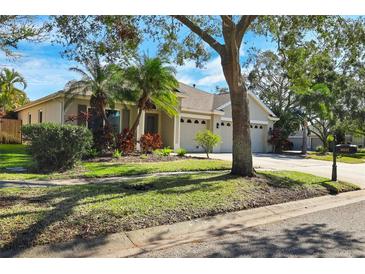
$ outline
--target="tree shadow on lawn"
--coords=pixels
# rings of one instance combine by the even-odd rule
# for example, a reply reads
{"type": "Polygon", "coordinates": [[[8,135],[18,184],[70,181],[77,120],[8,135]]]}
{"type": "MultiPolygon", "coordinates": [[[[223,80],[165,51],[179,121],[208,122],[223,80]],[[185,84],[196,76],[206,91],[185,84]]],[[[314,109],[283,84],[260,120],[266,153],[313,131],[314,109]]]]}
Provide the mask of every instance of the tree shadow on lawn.
{"type": "MultiPolygon", "coordinates": [[[[197,178],[193,175],[183,175],[167,177],[151,178],[146,181],[134,180],[117,183],[96,184],[60,187],[49,188],[39,195],[32,197],[27,197],[26,191],[23,195],[12,195],[12,205],[18,203],[32,203],[40,207],[46,207],[40,219],[24,229],[13,232],[13,239],[1,248],[2,251],[11,250],[10,256],[15,256],[20,254],[26,249],[34,245],[38,237],[51,226],[56,223],[64,221],[63,225],[67,224],[66,218],[74,213],[73,211],[76,206],[91,204],[117,199],[122,199],[128,196],[153,191],[162,194],[182,194],[197,191],[211,191],[223,186],[219,186],[214,182],[220,182],[231,179],[237,178],[237,177],[226,173],[209,176],[205,178],[197,178]],[[97,199],[95,197],[100,195],[113,195],[109,197],[101,197],[97,199]]],[[[290,183],[290,187],[303,184],[304,183],[294,181],[290,183]]],[[[19,215],[26,215],[28,211],[21,211],[19,215]]],[[[86,235],[79,235],[74,237],[82,237],[86,235]]],[[[279,187],[275,182],[274,187],[279,187]]],[[[4,218],[8,216],[0,216],[0,218],[4,218]]],[[[105,231],[108,233],[117,231],[105,231]]]]}
{"type": "MultiPolygon", "coordinates": [[[[324,223],[318,223],[312,224],[304,223],[291,228],[284,229],[278,233],[270,236],[261,236],[271,231],[260,229],[252,229],[240,232],[240,239],[217,241],[219,251],[206,254],[206,257],[262,257],[266,258],[283,257],[339,257],[344,256],[344,251],[349,252],[352,257],[365,257],[365,243],[364,239],[357,239],[351,233],[337,230],[330,228],[324,223]],[[332,249],[334,253],[330,254],[332,249]],[[335,250],[340,251],[337,254],[335,250]]],[[[226,234],[225,229],[211,232],[212,236],[221,236],[226,234]]]]}
{"type": "MultiPolygon", "coordinates": [[[[116,199],[121,199],[126,196],[141,193],[148,191],[157,191],[165,194],[169,194],[169,189],[191,185],[198,186],[190,191],[195,191],[201,188],[208,188],[205,184],[211,182],[210,187],[214,187],[214,182],[223,179],[228,175],[221,175],[200,179],[196,179],[191,175],[184,175],[175,177],[153,178],[146,183],[142,183],[137,180],[131,181],[124,181],[120,183],[112,183],[92,185],[57,187],[47,189],[45,194],[42,194],[35,197],[20,196],[14,195],[10,196],[11,203],[10,206],[19,203],[32,203],[39,207],[44,206],[53,208],[44,212],[43,215],[39,220],[22,230],[14,231],[13,240],[2,247],[0,251],[8,251],[6,256],[12,257],[20,254],[26,249],[34,245],[37,239],[47,228],[56,223],[64,220],[73,213],[73,210],[76,206],[101,202],[116,199]],[[111,195],[113,196],[94,200],[92,198],[99,195],[111,195]],[[90,197],[91,201],[81,201],[90,197]]],[[[22,211],[22,212],[12,214],[11,217],[22,215],[32,214],[33,212],[22,211]]],[[[0,216],[0,219],[10,217],[6,215],[0,216]]]]}

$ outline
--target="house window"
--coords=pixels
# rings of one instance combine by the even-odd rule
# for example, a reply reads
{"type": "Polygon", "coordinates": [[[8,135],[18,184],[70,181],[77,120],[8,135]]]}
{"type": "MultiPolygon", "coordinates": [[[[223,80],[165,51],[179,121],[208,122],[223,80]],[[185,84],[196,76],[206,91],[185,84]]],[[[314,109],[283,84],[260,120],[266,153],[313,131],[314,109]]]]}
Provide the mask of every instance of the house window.
{"type": "Polygon", "coordinates": [[[182,123],[184,123],[184,119],[181,118],[180,121],[182,123]]]}
{"type": "Polygon", "coordinates": [[[226,126],[229,127],[232,125],[229,123],[227,123],[226,126]]]}
{"type": "Polygon", "coordinates": [[[221,126],[224,126],[224,122],[221,122],[221,126]]]}
{"type": "Polygon", "coordinates": [[[120,122],[121,120],[120,111],[114,110],[106,110],[106,113],[107,119],[109,122],[112,128],[115,133],[119,133],[120,131],[120,122]]]}
{"type": "Polygon", "coordinates": [[[187,123],[191,123],[193,122],[189,119],[188,118],[187,123]]]}
{"type": "Polygon", "coordinates": [[[42,123],[43,121],[43,112],[44,111],[40,110],[38,112],[38,123],[42,123]]]}
{"type": "Polygon", "coordinates": [[[263,126],[260,126],[260,129],[263,129],[263,126]]]}
{"type": "Polygon", "coordinates": [[[200,123],[202,124],[206,124],[206,122],[204,120],[200,123]]]}
{"type": "Polygon", "coordinates": [[[151,133],[153,134],[158,133],[158,115],[156,114],[146,114],[145,117],[145,133],[151,133]]]}
{"type": "Polygon", "coordinates": [[[31,114],[28,113],[28,124],[32,124],[31,123],[32,118],[31,120],[31,114]]]}
{"type": "Polygon", "coordinates": [[[257,129],[258,127],[256,124],[254,128],[257,129]]]}
{"type": "Polygon", "coordinates": [[[130,127],[130,110],[128,109],[123,109],[122,116],[122,128],[123,130],[127,128],[129,129],[130,127]]]}
{"type": "Polygon", "coordinates": [[[197,120],[194,121],[195,124],[199,124],[199,121],[197,120]]]}

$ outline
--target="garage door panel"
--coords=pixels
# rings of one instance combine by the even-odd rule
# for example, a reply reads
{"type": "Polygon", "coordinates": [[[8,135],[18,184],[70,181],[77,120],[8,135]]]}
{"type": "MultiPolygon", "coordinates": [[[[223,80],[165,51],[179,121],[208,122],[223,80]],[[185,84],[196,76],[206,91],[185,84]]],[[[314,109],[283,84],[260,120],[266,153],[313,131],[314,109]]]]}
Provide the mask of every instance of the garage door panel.
{"type": "MultiPolygon", "coordinates": [[[[261,125],[252,125],[250,131],[252,150],[252,152],[266,152],[265,149],[265,142],[268,142],[265,139],[267,128],[267,126],[261,125]]],[[[221,123],[220,129],[221,129],[222,144],[221,145],[221,152],[232,152],[232,127],[231,123],[223,122],[225,123],[221,123]]]]}
{"type": "Polygon", "coordinates": [[[207,121],[205,120],[191,119],[186,118],[182,119],[181,118],[180,129],[181,134],[180,139],[180,147],[184,148],[185,149],[189,152],[203,152],[203,148],[199,146],[198,145],[195,140],[195,139],[197,132],[202,131],[207,129],[207,121]]]}

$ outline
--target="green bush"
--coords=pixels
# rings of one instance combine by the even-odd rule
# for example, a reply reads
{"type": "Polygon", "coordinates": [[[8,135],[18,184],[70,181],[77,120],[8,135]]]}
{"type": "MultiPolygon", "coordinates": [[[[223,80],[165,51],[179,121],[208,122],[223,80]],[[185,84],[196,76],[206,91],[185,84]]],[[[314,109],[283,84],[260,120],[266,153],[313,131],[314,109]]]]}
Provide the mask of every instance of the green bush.
{"type": "Polygon", "coordinates": [[[166,147],[162,149],[157,149],[152,152],[155,154],[155,155],[167,157],[168,156],[174,151],[168,147],[166,147]]]}
{"type": "Polygon", "coordinates": [[[44,172],[63,171],[72,168],[90,149],[92,145],[92,135],[89,129],[80,126],[68,125],[62,125],[50,123],[41,123],[43,124],[26,125],[22,127],[23,136],[30,141],[29,149],[38,171],[44,172]]]}
{"type": "Polygon", "coordinates": [[[112,157],[118,159],[122,157],[122,152],[117,149],[115,150],[114,151],[112,157]]]}
{"type": "Polygon", "coordinates": [[[177,157],[178,156],[183,157],[187,153],[186,149],[182,148],[180,148],[176,150],[177,157]]]}
{"type": "Polygon", "coordinates": [[[99,152],[94,148],[89,148],[89,150],[88,148],[84,154],[83,153],[82,159],[88,159],[97,158],[95,157],[99,156],[99,152]]]}
{"type": "Polygon", "coordinates": [[[195,141],[196,141],[198,145],[202,146],[207,156],[208,159],[209,157],[209,153],[211,153],[214,147],[215,146],[222,141],[220,136],[215,134],[208,130],[206,130],[204,131],[198,132],[196,135],[195,141]]]}
{"type": "Polygon", "coordinates": [[[324,147],[322,146],[317,146],[316,148],[316,152],[322,154],[324,154],[326,151],[324,147]]]}

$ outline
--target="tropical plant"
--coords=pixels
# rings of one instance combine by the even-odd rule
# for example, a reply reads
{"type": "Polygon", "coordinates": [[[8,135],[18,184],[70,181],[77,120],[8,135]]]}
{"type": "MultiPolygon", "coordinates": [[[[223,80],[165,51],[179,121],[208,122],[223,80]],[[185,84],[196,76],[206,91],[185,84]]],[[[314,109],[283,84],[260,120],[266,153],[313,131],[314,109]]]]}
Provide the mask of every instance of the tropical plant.
{"type": "Polygon", "coordinates": [[[132,94],[138,98],[137,100],[138,114],[131,128],[131,133],[135,134],[137,128],[142,114],[144,110],[155,108],[163,111],[170,116],[175,116],[177,113],[178,100],[175,91],[178,87],[178,82],[175,77],[175,69],[169,66],[165,66],[163,61],[158,58],[151,58],[144,56],[136,65],[128,67],[124,72],[125,88],[119,90],[123,95],[120,97],[125,100],[125,94],[132,94]]]}
{"type": "Polygon", "coordinates": [[[133,152],[135,149],[134,135],[132,134],[128,128],[125,128],[121,133],[116,136],[116,148],[120,150],[124,155],[127,155],[133,152]]]}
{"type": "Polygon", "coordinates": [[[161,149],[157,149],[153,151],[153,154],[156,155],[165,157],[170,156],[170,154],[174,151],[169,147],[165,147],[161,149]]]}
{"type": "Polygon", "coordinates": [[[122,157],[122,152],[120,150],[116,149],[115,149],[112,155],[112,157],[118,159],[122,157]]]}
{"type": "Polygon", "coordinates": [[[161,138],[162,137],[158,134],[146,133],[140,137],[140,145],[142,153],[150,153],[155,150],[161,148],[163,144],[161,138]]]}
{"type": "Polygon", "coordinates": [[[213,133],[209,130],[206,130],[204,131],[197,132],[195,139],[196,143],[201,146],[204,150],[207,156],[208,159],[209,157],[209,153],[211,153],[214,147],[215,146],[222,141],[220,136],[213,133]]]}
{"type": "Polygon", "coordinates": [[[82,76],[81,80],[76,81],[74,80],[67,83],[65,89],[66,100],[65,109],[71,103],[75,96],[82,94],[83,95],[90,93],[90,104],[92,111],[92,115],[93,119],[100,119],[100,124],[92,128],[94,139],[94,143],[97,149],[101,150],[105,149],[107,145],[103,140],[105,135],[110,135],[112,128],[106,114],[106,105],[113,109],[115,106],[115,95],[117,87],[115,79],[120,79],[121,69],[115,65],[103,65],[97,53],[94,56],[83,60],[84,69],[77,67],[70,68],[70,70],[76,72],[82,76]]]}
{"type": "Polygon", "coordinates": [[[24,78],[21,74],[12,69],[5,68],[0,71],[0,111],[7,112],[11,111],[23,105],[29,101],[26,93],[22,90],[26,88],[27,84],[24,78]]]}
{"type": "Polygon", "coordinates": [[[177,156],[181,157],[185,156],[186,152],[187,153],[186,149],[182,148],[178,148],[176,151],[177,156]]]}

